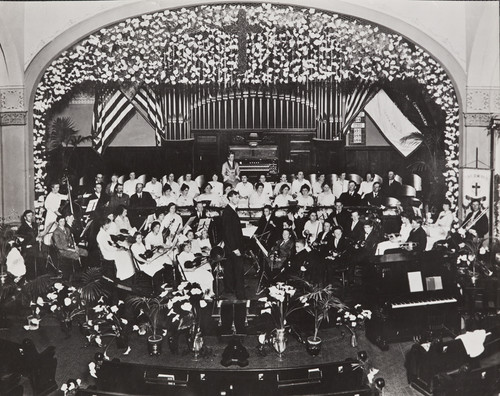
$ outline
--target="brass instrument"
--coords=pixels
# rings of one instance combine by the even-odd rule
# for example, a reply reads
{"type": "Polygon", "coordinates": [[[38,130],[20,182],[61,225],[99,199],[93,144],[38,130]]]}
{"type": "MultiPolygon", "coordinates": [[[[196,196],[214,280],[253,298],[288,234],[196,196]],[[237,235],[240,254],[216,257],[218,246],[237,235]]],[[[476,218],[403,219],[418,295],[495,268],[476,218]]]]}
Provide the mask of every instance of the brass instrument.
{"type": "Polygon", "coordinates": [[[488,208],[486,208],[482,210],[479,215],[475,217],[473,216],[459,228],[459,230],[464,230],[462,231],[468,232],[486,213],[487,215],[488,208]]]}

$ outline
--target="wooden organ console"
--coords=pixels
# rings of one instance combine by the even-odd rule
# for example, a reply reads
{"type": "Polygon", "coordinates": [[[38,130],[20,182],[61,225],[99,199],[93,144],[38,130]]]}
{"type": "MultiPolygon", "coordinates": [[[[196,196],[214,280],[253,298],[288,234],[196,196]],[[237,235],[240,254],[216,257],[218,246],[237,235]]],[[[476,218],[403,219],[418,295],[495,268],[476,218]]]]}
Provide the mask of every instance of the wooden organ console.
{"type": "Polygon", "coordinates": [[[279,170],[278,163],[278,145],[266,145],[251,147],[253,146],[229,146],[229,150],[235,153],[235,159],[239,164],[241,173],[253,176],[255,173],[264,174],[272,176],[277,174],[279,170]]]}

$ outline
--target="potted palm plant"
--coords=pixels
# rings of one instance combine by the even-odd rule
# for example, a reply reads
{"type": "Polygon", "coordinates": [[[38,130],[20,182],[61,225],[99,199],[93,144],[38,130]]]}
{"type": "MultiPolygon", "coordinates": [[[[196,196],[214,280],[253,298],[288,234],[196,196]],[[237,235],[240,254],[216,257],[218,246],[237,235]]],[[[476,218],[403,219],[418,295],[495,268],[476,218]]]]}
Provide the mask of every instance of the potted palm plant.
{"type": "Polygon", "coordinates": [[[321,325],[324,320],[329,321],[329,313],[331,309],[339,310],[345,308],[346,306],[334,293],[335,289],[330,285],[324,287],[304,281],[303,280],[305,292],[300,298],[300,300],[304,305],[305,310],[314,318],[314,334],[306,339],[307,352],[313,356],[318,355],[321,350],[322,341],[318,334],[321,325]]]}
{"type": "Polygon", "coordinates": [[[158,296],[150,297],[135,296],[131,297],[127,300],[131,307],[135,310],[139,310],[138,320],[141,325],[135,325],[134,328],[141,335],[145,335],[149,330],[150,334],[148,337],[148,351],[151,356],[157,356],[161,354],[163,336],[159,332],[160,313],[167,308],[168,299],[166,293],[163,293],[158,296]]]}

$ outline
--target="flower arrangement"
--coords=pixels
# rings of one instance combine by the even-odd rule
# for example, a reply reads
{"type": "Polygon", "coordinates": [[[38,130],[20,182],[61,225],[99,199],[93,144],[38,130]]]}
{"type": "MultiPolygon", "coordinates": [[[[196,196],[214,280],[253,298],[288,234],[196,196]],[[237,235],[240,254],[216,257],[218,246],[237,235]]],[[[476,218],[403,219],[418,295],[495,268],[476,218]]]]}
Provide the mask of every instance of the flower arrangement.
{"type": "Polygon", "coordinates": [[[165,10],[130,18],[95,32],[64,52],[49,65],[39,84],[34,101],[34,155],[36,207],[40,216],[46,189],[45,181],[47,160],[46,139],[48,115],[53,105],[69,95],[72,89],[86,82],[97,82],[101,84],[142,83],[155,86],[161,84],[205,85],[210,83],[236,87],[242,84],[302,84],[318,81],[389,81],[415,78],[446,113],[446,126],[444,132],[446,170],[444,174],[447,187],[446,197],[454,210],[458,198],[459,108],[453,85],[445,70],[431,55],[399,34],[381,29],[366,22],[327,12],[270,4],[224,4],[165,10]],[[237,33],[245,22],[246,39],[241,41],[237,33]]]}
{"type": "Polygon", "coordinates": [[[67,382],[62,385],[60,389],[64,394],[64,396],[71,396],[76,395],[77,392],[82,382],[81,379],[69,379],[67,382]]]}
{"type": "Polygon", "coordinates": [[[84,304],[81,298],[79,291],[74,287],[65,285],[57,281],[53,286],[52,291],[47,294],[47,304],[51,312],[59,316],[61,323],[64,327],[65,330],[69,330],[71,327],[73,319],[77,317],[85,314],[84,304]]]}
{"type": "Polygon", "coordinates": [[[264,306],[261,310],[261,314],[269,314],[273,319],[276,329],[284,329],[287,324],[287,317],[292,313],[303,307],[302,303],[299,300],[296,295],[296,288],[290,285],[288,285],[282,282],[279,282],[274,285],[271,285],[267,290],[267,296],[259,298],[259,301],[264,303],[264,306]]]}
{"type": "Polygon", "coordinates": [[[351,334],[351,344],[353,347],[357,345],[357,339],[355,330],[363,326],[366,319],[371,319],[372,313],[370,310],[363,309],[361,305],[357,303],[353,309],[345,308],[339,310],[337,316],[336,325],[340,326],[343,325],[351,334]]]}
{"type": "Polygon", "coordinates": [[[135,309],[139,309],[138,320],[138,324],[133,325],[132,329],[138,332],[139,335],[144,335],[149,332],[155,338],[157,338],[161,332],[159,325],[161,312],[166,310],[168,300],[166,290],[158,296],[148,297],[133,296],[126,301],[135,309]]]}
{"type": "Polygon", "coordinates": [[[172,324],[176,325],[177,330],[182,330],[190,327],[194,329],[195,333],[200,331],[200,310],[206,307],[207,303],[203,298],[204,293],[198,283],[182,282],[178,287],[176,291],[173,291],[167,305],[168,310],[167,317],[170,318],[172,324]]]}

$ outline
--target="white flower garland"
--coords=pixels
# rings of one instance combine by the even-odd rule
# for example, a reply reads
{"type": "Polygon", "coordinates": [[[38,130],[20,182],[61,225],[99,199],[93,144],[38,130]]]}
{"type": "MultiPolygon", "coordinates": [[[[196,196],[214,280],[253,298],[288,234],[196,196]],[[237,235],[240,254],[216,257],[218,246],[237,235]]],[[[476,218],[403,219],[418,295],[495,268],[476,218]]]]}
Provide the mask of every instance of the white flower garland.
{"type": "Polygon", "coordinates": [[[378,27],[332,14],[304,9],[263,4],[259,6],[249,5],[214,5],[163,11],[131,18],[100,30],[61,54],[47,69],[37,89],[34,105],[34,148],[35,192],[39,207],[46,193],[46,146],[47,112],[77,85],[87,81],[96,81],[103,84],[121,82],[143,82],[147,84],[224,84],[228,85],[257,84],[304,83],[308,81],[342,80],[361,80],[372,81],[414,78],[425,87],[433,99],[446,113],[445,145],[447,198],[455,209],[458,197],[459,108],[453,85],[443,68],[423,49],[410,43],[398,34],[381,31],[378,27]],[[239,42],[235,26],[240,10],[244,10],[249,25],[244,70],[240,68],[239,42]]]}

